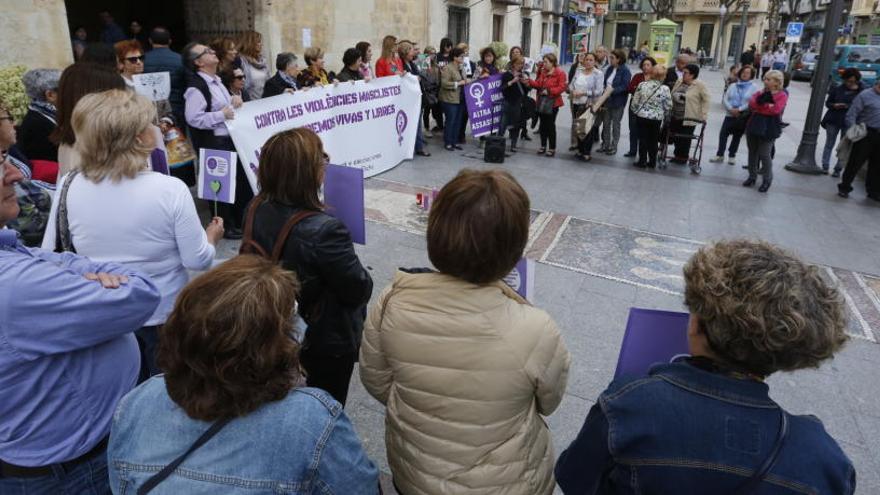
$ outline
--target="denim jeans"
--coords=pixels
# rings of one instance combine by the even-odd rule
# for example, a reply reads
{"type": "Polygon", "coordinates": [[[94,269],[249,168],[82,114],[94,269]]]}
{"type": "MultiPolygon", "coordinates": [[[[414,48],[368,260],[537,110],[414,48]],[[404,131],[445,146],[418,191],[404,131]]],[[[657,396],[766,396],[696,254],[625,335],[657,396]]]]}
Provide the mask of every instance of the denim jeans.
{"type": "Polygon", "coordinates": [[[458,138],[459,128],[461,124],[461,107],[458,103],[453,103],[441,102],[445,121],[444,134],[444,145],[449,146],[457,144],[458,138]]]}
{"type": "Polygon", "coordinates": [[[727,115],[722,124],[719,134],[719,145],[715,156],[723,156],[726,150],[728,151],[730,159],[735,157],[743,134],[743,132],[732,132],[731,127],[736,122],[737,118],[727,115]],[[728,137],[732,137],[729,150],[727,148],[727,143],[728,137]]]}
{"type": "MultiPolygon", "coordinates": [[[[841,128],[832,124],[825,124],[826,140],[822,156],[822,167],[825,171],[829,170],[831,156],[833,152],[838,136],[841,132],[841,128]]],[[[834,168],[835,171],[839,171],[843,168],[841,163],[838,161],[834,168]]]]}
{"type": "Polygon", "coordinates": [[[59,464],[52,465],[53,475],[31,478],[0,478],[0,492],[4,495],[55,494],[98,495],[111,495],[107,466],[107,456],[102,453],[69,469],[59,464]]]}
{"type": "Polygon", "coordinates": [[[602,115],[602,141],[610,150],[617,150],[621,132],[621,122],[625,108],[624,106],[616,108],[606,108],[602,115]]]}

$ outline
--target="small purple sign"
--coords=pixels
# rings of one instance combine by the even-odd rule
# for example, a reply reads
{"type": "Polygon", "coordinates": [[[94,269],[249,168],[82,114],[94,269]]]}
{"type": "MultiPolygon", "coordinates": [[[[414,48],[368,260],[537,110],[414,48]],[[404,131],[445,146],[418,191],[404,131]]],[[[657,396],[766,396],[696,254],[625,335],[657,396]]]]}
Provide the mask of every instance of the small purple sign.
{"type": "Polygon", "coordinates": [[[513,270],[503,279],[504,282],[525,299],[528,300],[534,295],[534,274],[535,268],[534,261],[523,257],[515,266],[513,270]]]}
{"type": "Polygon", "coordinates": [[[465,102],[473,136],[478,137],[498,131],[503,110],[503,96],[501,90],[501,73],[474,81],[464,87],[465,102]]]}
{"type": "Polygon", "coordinates": [[[363,169],[355,167],[348,167],[330,164],[326,167],[324,182],[324,202],[326,206],[326,212],[338,219],[347,227],[355,243],[365,245],[365,221],[364,180],[363,169]]]}
{"type": "Polygon", "coordinates": [[[151,153],[150,158],[149,158],[151,167],[153,171],[166,175],[170,175],[169,167],[167,160],[167,155],[165,150],[160,148],[155,148],[151,153]]]}
{"type": "Polygon", "coordinates": [[[667,363],[677,357],[689,355],[689,346],[687,337],[689,314],[685,313],[637,308],[631,308],[614,377],[615,379],[624,376],[646,376],[651,367],[656,364],[667,363]]]}
{"type": "Polygon", "coordinates": [[[237,156],[235,152],[209,149],[200,149],[199,179],[197,195],[199,198],[211,201],[218,201],[231,204],[235,202],[235,195],[237,164],[237,156]]]}

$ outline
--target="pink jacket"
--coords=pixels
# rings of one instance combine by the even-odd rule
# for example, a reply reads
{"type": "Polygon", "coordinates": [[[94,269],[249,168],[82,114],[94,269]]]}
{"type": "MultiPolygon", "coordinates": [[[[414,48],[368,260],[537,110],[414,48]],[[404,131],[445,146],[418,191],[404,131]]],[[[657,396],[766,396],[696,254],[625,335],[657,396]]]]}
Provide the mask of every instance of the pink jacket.
{"type": "Polygon", "coordinates": [[[787,103],[788,95],[785,91],[781,90],[771,96],[773,96],[774,103],[763,103],[759,104],[757,100],[767,90],[762,90],[753,94],[749,102],[749,107],[752,113],[769,116],[779,116],[783,113],[787,103]]]}

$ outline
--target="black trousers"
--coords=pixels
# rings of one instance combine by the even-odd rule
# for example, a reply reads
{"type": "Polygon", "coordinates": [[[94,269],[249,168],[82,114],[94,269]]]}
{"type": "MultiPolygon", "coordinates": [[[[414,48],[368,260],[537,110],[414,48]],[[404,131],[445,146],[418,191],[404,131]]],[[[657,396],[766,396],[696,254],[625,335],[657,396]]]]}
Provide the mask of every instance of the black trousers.
{"type": "Polygon", "coordinates": [[[305,348],[300,354],[300,361],[307,374],[306,380],[309,387],[319,388],[326,391],[341,404],[345,406],[351,377],[354,365],[357,359],[357,353],[337,355],[327,355],[317,354],[305,348]]]}
{"type": "Polygon", "coordinates": [[[159,342],[159,337],[158,333],[161,325],[156,326],[144,326],[134,332],[138,343],[141,357],[141,368],[138,383],[145,381],[151,377],[156,375],[162,373],[156,362],[157,351],[159,342]]]}
{"type": "Polygon", "coordinates": [[[540,123],[539,131],[542,148],[547,148],[549,143],[549,150],[556,150],[557,133],[556,130],[556,120],[559,110],[558,106],[552,110],[552,114],[542,115],[544,114],[539,115],[540,123]]]}
{"type": "Polygon", "coordinates": [[[637,154],[638,152],[640,139],[639,138],[639,131],[638,118],[633,112],[629,111],[628,112],[629,144],[629,154],[637,154]]]}
{"type": "Polygon", "coordinates": [[[657,120],[647,119],[639,117],[635,117],[638,129],[638,162],[649,167],[655,167],[657,159],[659,138],[661,121],[657,120]]]}
{"type": "Polygon", "coordinates": [[[868,195],[875,196],[880,196],[880,130],[868,128],[868,133],[864,138],[854,144],[850,157],[842,176],[842,180],[838,187],[843,192],[849,192],[853,190],[852,184],[857,174],[865,162],[868,161],[868,169],[866,179],[866,190],[868,195]]]}
{"type": "MultiPolygon", "coordinates": [[[[674,157],[680,159],[687,159],[690,153],[691,139],[687,138],[677,138],[673,140],[674,148],[674,157]]],[[[677,134],[694,135],[695,126],[684,126],[682,120],[672,119],[670,124],[671,128],[670,129],[673,134],[677,134]]]]}

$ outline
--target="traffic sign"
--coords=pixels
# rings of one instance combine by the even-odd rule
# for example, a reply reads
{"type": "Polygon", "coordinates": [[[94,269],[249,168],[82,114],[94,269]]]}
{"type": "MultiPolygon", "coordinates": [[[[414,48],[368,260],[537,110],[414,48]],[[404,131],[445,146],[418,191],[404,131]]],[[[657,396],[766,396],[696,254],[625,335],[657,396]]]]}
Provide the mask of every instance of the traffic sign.
{"type": "Polygon", "coordinates": [[[800,22],[789,22],[787,26],[785,42],[788,43],[799,43],[801,38],[803,34],[804,27],[804,23],[800,22]]]}

